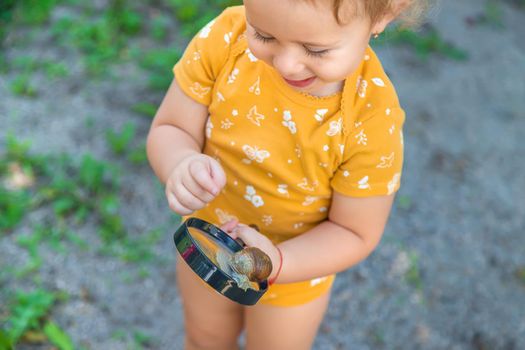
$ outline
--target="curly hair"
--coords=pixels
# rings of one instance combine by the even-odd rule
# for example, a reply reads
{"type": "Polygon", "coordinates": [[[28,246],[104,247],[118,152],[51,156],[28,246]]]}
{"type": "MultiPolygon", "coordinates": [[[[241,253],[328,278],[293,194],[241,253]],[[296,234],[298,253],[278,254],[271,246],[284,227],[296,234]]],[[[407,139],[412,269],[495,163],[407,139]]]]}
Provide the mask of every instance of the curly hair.
{"type": "Polygon", "coordinates": [[[421,23],[425,14],[429,7],[430,0],[296,0],[316,4],[325,3],[331,1],[333,10],[334,16],[339,24],[343,24],[349,16],[368,16],[373,24],[381,20],[385,15],[392,14],[397,18],[403,27],[416,27],[421,23]],[[400,3],[402,9],[398,10],[400,3]]]}

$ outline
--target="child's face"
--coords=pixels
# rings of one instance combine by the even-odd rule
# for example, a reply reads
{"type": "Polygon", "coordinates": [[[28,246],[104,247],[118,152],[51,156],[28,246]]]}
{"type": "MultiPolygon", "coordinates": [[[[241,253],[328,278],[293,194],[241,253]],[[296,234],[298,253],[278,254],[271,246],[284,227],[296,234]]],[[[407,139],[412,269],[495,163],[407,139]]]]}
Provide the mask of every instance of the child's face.
{"type": "Polygon", "coordinates": [[[247,19],[247,37],[250,50],[254,55],[274,68],[291,87],[302,92],[320,96],[332,94],[340,90],[346,77],[354,72],[362,60],[372,34],[384,30],[383,23],[372,26],[369,19],[364,16],[356,16],[340,26],[334,16],[331,6],[326,4],[315,6],[308,2],[292,0],[244,0],[247,19]]]}

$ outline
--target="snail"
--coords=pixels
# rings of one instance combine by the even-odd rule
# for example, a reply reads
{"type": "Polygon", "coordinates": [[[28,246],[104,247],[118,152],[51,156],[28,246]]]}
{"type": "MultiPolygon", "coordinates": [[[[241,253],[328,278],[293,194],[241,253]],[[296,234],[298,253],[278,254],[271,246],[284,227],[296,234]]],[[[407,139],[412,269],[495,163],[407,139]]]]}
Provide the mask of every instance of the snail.
{"type": "Polygon", "coordinates": [[[247,276],[250,281],[257,282],[261,282],[267,279],[271,272],[273,267],[270,257],[260,249],[255,247],[248,247],[236,253],[231,257],[230,266],[238,273],[247,276]]]}
{"type": "Polygon", "coordinates": [[[216,257],[218,264],[222,269],[230,274],[240,288],[246,291],[249,288],[257,288],[254,284],[254,282],[261,282],[268,278],[272,270],[272,262],[268,255],[258,248],[253,247],[249,247],[239,251],[232,255],[228,255],[222,251],[218,251],[216,257]]]}

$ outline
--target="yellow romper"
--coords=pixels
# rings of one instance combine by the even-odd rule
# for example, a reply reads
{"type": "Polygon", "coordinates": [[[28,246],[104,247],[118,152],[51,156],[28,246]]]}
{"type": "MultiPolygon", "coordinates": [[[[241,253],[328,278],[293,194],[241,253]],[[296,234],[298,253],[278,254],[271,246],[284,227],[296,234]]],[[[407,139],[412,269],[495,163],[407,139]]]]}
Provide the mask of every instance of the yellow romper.
{"type": "MultiPolygon", "coordinates": [[[[352,198],[393,194],[399,188],[403,157],[403,133],[404,113],[399,104],[395,90],[371,48],[367,48],[366,54],[356,72],[347,78],[342,92],[326,97],[317,97],[298,92],[289,86],[272,67],[257,59],[247,47],[244,6],[229,8],[203,28],[194,38],[174,68],[174,74],[183,91],[191,98],[208,107],[210,115],[206,125],[204,153],[218,160],[226,173],[227,183],[221,194],[206,207],[192,215],[220,226],[234,217],[244,224],[256,224],[262,232],[276,244],[301,234],[327,220],[333,190],[352,198]]],[[[334,279],[334,275],[297,283],[272,285],[259,303],[284,306],[306,303],[329,291],[334,279]]],[[[187,115],[187,122],[191,123],[192,115],[187,115]]]]}

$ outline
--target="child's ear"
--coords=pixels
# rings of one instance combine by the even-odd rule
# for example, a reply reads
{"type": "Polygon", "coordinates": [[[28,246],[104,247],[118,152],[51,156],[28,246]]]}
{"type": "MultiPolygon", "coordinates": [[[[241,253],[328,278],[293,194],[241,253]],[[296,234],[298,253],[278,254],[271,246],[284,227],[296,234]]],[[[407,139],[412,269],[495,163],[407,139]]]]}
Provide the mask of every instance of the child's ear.
{"type": "Polygon", "coordinates": [[[392,4],[389,12],[387,13],[373,25],[371,33],[378,34],[382,33],[389,24],[393,21],[411,4],[413,0],[394,0],[392,4]]]}

